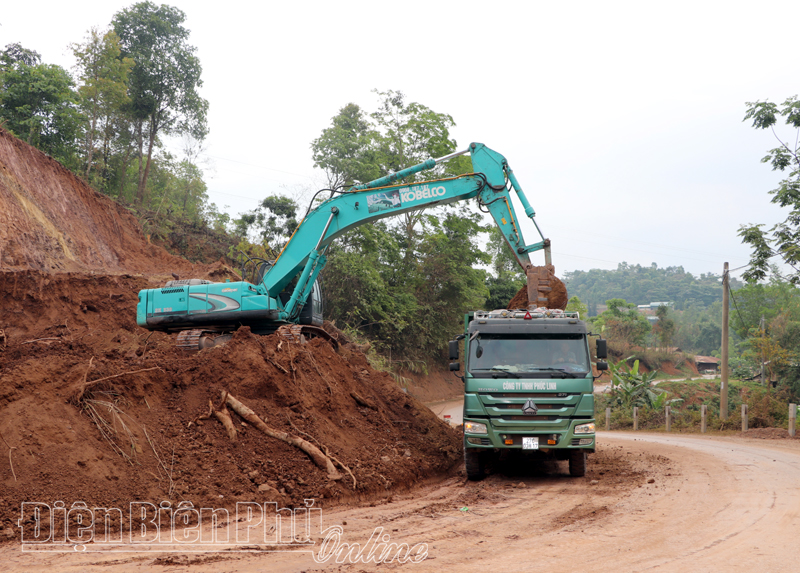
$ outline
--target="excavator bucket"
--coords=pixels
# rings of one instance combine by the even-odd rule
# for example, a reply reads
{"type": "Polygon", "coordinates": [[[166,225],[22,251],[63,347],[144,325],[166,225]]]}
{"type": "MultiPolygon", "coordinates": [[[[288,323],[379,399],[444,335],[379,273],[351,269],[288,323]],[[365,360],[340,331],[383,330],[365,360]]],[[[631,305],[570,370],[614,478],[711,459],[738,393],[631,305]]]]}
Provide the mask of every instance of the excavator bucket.
{"type": "Polygon", "coordinates": [[[526,270],[527,278],[527,284],[511,299],[507,309],[534,309],[540,307],[565,310],[568,300],[567,290],[564,284],[554,273],[554,265],[545,265],[543,266],[528,266],[526,270]]]}

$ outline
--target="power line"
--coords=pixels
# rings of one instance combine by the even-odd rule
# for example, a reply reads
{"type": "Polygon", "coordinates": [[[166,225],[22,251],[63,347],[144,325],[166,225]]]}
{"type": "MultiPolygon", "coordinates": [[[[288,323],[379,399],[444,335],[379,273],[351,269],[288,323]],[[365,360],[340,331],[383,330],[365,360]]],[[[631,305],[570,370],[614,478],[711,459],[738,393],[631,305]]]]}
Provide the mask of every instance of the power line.
{"type": "Polygon", "coordinates": [[[679,257],[685,260],[707,263],[717,263],[719,259],[711,259],[715,255],[709,254],[707,259],[686,256],[682,254],[677,254],[665,252],[658,252],[642,249],[638,249],[627,246],[621,247],[617,245],[613,245],[594,242],[590,243],[587,241],[583,241],[594,246],[605,246],[618,249],[622,248],[628,251],[648,254],[649,255],[665,257],[679,257]]]}
{"type": "Polygon", "coordinates": [[[599,262],[603,262],[618,265],[620,264],[619,261],[613,261],[582,256],[574,255],[553,251],[554,255],[562,256],[599,262]]]}
{"type": "MultiPolygon", "coordinates": [[[[641,240],[637,238],[637,243],[642,244],[649,245],[669,250],[678,251],[690,252],[717,258],[723,258],[723,256],[715,253],[710,253],[706,251],[700,251],[696,249],[690,249],[641,240]]],[[[586,235],[590,235],[627,243],[630,243],[630,238],[617,237],[588,231],[581,234],[586,235]]]]}
{"type": "Polygon", "coordinates": [[[252,167],[260,169],[278,172],[305,178],[313,180],[309,175],[305,175],[274,168],[268,167],[262,165],[258,165],[238,160],[235,160],[214,155],[206,154],[209,157],[220,160],[235,163],[252,167]]]}
{"type": "MultiPolygon", "coordinates": [[[[623,261],[614,261],[589,257],[574,255],[561,252],[553,251],[553,255],[563,256],[573,258],[595,261],[618,265],[623,261]]],[[[638,250],[640,252],[643,252],[664,257],[667,256],[675,256],[664,253],[657,253],[646,251],[638,250]]],[[[691,261],[695,261],[707,263],[712,262],[705,260],[699,259],[695,259],[688,257],[683,257],[686,259],[691,261]]],[[[636,250],[638,249],[627,249],[630,250],[636,250]]]]}
{"type": "Polygon", "coordinates": [[[741,323],[747,329],[747,324],[742,317],[737,304],[734,295],[733,297],[733,292],[730,287],[730,280],[727,283],[727,288],[732,301],[733,301],[735,307],[741,323]]]}
{"type": "Polygon", "coordinates": [[[238,195],[214,190],[208,190],[207,193],[210,194],[218,194],[245,199],[256,202],[258,202],[261,200],[255,198],[238,195]]]}

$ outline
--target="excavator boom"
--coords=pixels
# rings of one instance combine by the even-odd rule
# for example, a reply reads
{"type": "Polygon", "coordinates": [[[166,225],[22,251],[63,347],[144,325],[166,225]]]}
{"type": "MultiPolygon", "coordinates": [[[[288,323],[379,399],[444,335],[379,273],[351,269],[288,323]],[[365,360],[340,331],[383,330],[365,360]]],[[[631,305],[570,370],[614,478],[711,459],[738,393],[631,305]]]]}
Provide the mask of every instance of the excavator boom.
{"type": "MultiPolygon", "coordinates": [[[[284,248],[257,285],[248,282],[214,283],[207,281],[171,281],[163,288],[140,291],[136,322],[145,328],[170,331],[195,330],[225,332],[246,323],[256,332],[271,333],[282,325],[300,323],[321,325],[321,314],[301,316],[326,260],[325,254],[330,244],[349,230],[381,219],[432,206],[476,199],[482,209],[490,213],[523,270],[532,269],[529,253],[544,249],[549,265],[549,241],[545,239],[530,245],[525,244],[509,191],[515,191],[528,217],[535,222],[535,214],[504,157],[480,143],[472,143],[467,150],[438,159],[433,159],[368,183],[356,186],[325,201],[307,213],[284,248]],[[467,151],[471,157],[474,172],[455,177],[410,183],[396,183],[467,151]],[[290,284],[296,279],[294,287],[289,290],[290,284]]],[[[548,276],[552,275],[552,265],[536,273],[537,298],[529,300],[537,306],[547,306],[548,276]]],[[[193,332],[188,338],[201,337],[201,333],[193,332]]]]}

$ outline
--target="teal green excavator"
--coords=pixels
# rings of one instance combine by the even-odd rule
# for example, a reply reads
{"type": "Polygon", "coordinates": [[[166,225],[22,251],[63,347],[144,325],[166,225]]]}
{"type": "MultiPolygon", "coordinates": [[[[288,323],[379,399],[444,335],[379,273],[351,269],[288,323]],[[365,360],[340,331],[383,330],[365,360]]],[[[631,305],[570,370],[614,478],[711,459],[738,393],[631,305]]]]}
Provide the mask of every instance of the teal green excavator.
{"type": "Polygon", "coordinates": [[[204,348],[226,341],[239,326],[247,325],[254,333],[267,334],[280,330],[286,336],[323,336],[321,293],[317,279],[326,262],[326,252],[331,243],[350,229],[384,218],[423,208],[476,198],[481,209],[490,213],[519,263],[529,277],[529,300],[533,306],[547,306],[548,278],[553,276],[548,239],[544,238],[535,220],[535,213],[523,192],[505,158],[480,143],[471,143],[468,149],[437,159],[433,159],[367,183],[354,186],[326,200],[308,212],[275,261],[251,260],[251,265],[242,269],[243,281],[218,283],[199,279],[170,280],[163,288],[141,290],[137,310],[137,323],[146,329],[179,333],[177,345],[187,348],[204,348]],[[474,172],[462,176],[411,183],[397,183],[410,176],[467,152],[471,157],[474,172]],[[516,192],[526,214],[535,224],[542,241],[529,245],[525,244],[511,200],[511,189],[516,192]],[[531,264],[529,252],[545,250],[545,267],[535,267],[531,264]]]}

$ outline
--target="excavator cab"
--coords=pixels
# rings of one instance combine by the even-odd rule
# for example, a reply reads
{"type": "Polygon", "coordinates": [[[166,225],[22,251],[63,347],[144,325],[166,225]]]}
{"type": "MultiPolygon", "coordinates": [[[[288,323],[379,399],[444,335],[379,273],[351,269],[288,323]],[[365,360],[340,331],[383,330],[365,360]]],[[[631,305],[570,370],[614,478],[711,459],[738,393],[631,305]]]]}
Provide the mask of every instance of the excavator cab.
{"type": "MultiPolygon", "coordinates": [[[[306,325],[323,326],[323,307],[321,287],[317,279],[313,285],[312,290],[306,303],[301,310],[299,316],[299,324],[306,325]]],[[[242,274],[243,280],[247,280],[256,285],[262,283],[264,277],[274,264],[275,260],[248,257],[242,266],[242,274]]],[[[297,280],[295,277],[278,296],[284,306],[288,303],[292,293],[296,287],[297,280]]]]}
{"type": "MultiPolygon", "coordinates": [[[[310,294],[305,304],[302,308],[299,314],[298,319],[299,324],[306,325],[322,326],[323,322],[323,312],[322,291],[319,280],[315,280],[310,294]]],[[[279,295],[280,303],[285,306],[289,301],[296,286],[297,279],[295,277],[279,295]]]]}
{"type": "Polygon", "coordinates": [[[318,280],[313,283],[312,290],[306,303],[300,312],[299,323],[303,325],[307,325],[322,326],[323,322],[323,306],[321,286],[318,280]]]}

